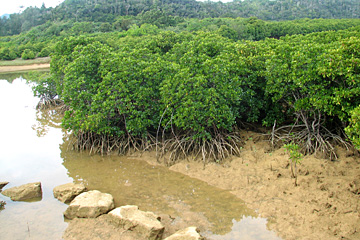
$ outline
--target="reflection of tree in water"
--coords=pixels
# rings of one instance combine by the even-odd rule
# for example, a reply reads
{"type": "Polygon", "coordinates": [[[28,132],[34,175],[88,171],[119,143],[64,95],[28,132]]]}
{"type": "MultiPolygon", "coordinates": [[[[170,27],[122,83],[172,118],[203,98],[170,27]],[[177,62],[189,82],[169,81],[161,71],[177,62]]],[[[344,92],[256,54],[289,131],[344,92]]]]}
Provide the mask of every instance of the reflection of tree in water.
{"type": "Polygon", "coordinates": [[[35,71],[21,71],[6,73],[0,73],[0,79],[4,79],[11,83],[16,79],[20,78],[23,79],[37,79],[35,78],[41,75],[39,74],[45,75],[43,74],[48,74],[49,71],[47,70],[37,70],[35,71]]]}
{"type": "Polygon", "coordinates": [[[225,234],[231,231],[233,224],[233,219],[240,222],[243,217],[249,216],[256,217],[257,213],[247,208],[243,202],[228,192],[211,186],[206,183],[201,181],[170,170],[164,167],[154,166],[149,165],[143,160],[126,157],[114,156],[89,155],[88,152],[79,152],[70,150],[71,136],[66,135],[63,142],[60,146],[63,164],[68,171],[68,176],[74,179],[75,183],[83,183],[89,189],[96,189],[113,195],[116,206],[129,205],[137,205],[143,210],[148,211],[152,211],[158,214],[169,214],[173,218],[191,224],[201,225],[212,232],[220,235],[225,234]]]}
{"type": "Polygon", "coordinates": [[[5,80],[9,83],[12,83],[15,79],[19,78],[23,78],[23,74],[25,73],[15,72],[17,73],[1,73],[0,75],[0,79],[4,79],[5,80]]]}
{"type": "Polygon", "coordinates": [[[50,109],[41,110],[37,110],[36,114],[36,118],[37,122],[32,127],[32,129],[36,131],[38,137],[42,137],[46,135],[48,132],[50,128],[61,128],[61,120],[63,116],[57,109],[53,108],[48,108],[50,109]]]}

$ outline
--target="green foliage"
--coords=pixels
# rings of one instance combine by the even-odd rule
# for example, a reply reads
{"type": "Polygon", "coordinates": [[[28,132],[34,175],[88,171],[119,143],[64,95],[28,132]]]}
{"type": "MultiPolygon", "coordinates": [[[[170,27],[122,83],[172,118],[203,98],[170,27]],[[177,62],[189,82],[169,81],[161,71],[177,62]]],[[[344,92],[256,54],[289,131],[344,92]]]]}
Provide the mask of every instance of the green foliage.
{"type": "MultiPolygon", "coordinates": [[[[64,38],[55,45],[51,52],[51,76],[39,84],[38,94],[52,97],[59,96],[71,108],[66,114],[63,122],[65,127],[79,133],[92,133],[102,136],[144,139],[158,132],[159,125],[165,136],[180,136],[186,134],[198,143],[211,141],[232,132],[241,122],[262,123],[267,126],[286,122],[307,129],[303,135],[307,137],[308,146],[320,139],[328,142],[328,138],[322,137],[324,133],[332,135],[337,130],[335,125],[343,127],[348,126],[347,135],[356,143],[357,126],[350,122],[350,117],[356,117],[354,109],[360,105],[359,58],[360,35],[358,31],[333,31],[283,37],[279,39],[268,39],[261,41],[234,41],[243,33],[256,38],[264,38],[270,31],[266,22],[255,18],[235,20],[247,25],[242,32],[234,27],[233,20],[217,19],[207,19],[202,21],[207,27],[217,29],[216,33],[210,32],[177,33],[170,31],[162,31],[156,25],[144,24],[140,26],[132,25],[128,31],[106,33],[64,38]]],[[[44,49],[45,44],[32,44],[25,45],[37,49],[44,49]]],[[[301,139],[297,139],[296,143],[306,142],[301,139]]]]}
{"type": "Polygon", "coordinates": [[[284,147],[286,152],[290,155],[289,156],[290,161],[296,164],[299,164],[301,161],[303,157],[303,154],[300,153],[300,149],[299,145],[292,143],[288,143],[290,144],[286,144],[282,147],[284,147]]]}
{"type": "Polygon", "coordinates": [[[194,133],[196,138],[210,139],[219,131],[231,131],[237,118],[244,119],[250,121],[257,121],[260,116],[260,112],[263,108],[263,94],[261,78],[256,71],[260,68],[263,61],[259,56],[253,57],[259,50],[253,43],[241,44],[237,44],[232,42],[227,39],[214,34],[202,33],[191,40],[175,46],[170,52],[175,63],[175,74],[164,80],[161,89],[162,101],[167,110],[167,121],[172,121],[174,125],[180,129],[190,131],[194,133]]]}
{"type": "Polygon", "coordinates": [[[112,31],[112,27],[110,23],[102,23],[99,28],[99,31],[102,32],[108,32],[112,31]]]}
{"type": "MultiPolygon", "coordinates": [[[[296,113],[303,110],[310,111],[318,110],[330,116],[336,116],[345,122],[348,118],[350,109],[351,110],[360,104],[359,99],[360,94],[359,69],[357,63],[359,60],[358,50],[360,43],[359,38],[353,37],[341,39],[341,35],[332,32],[328,32],[323,34],[312,34],[305,36],[288,37],[278,42],[274,48],[272,56],[266,63],[267,93],[272,96],[274,101],[279,101],[283,102],[285,108],[292,108],[296,113]],[[332,38],[335,34],[337,38],[332,38]]],[[[353,35],[359,35],[354,32],[353,35]]]]}
{"type": "Polygon", "coordinates": [[[16,51],[15,52],[14,48],[4,48],[0,50],[0,59],[3,60],[13,60],[17,58],[18,57],[16,51]]]}
{"type": "Polygon", "coordinates": [[[38,55],[38,57],[46,57],[50,56],[51,51],[51,47],[45,47],[42,49],[41,50],[38,55]]]}
{"type": "Polygon", "coordinates": [[[255,0],[235,1],[226,3],[209,1],[183,0],[146,1],[130,0],[125,1],[103,0],[66,0],[56,8],[36,7],[30,7],[18,14],[11,14],[9,18],[0,18],[0,36],[15,35],[27,32],[32,32],[31,41],[35,40],[37,35],[52,34],[59,36],[61,32],[70,28],[63,22],[71,22],[73,35],[80,32],[85,33],[96,31],[107,32],[109,29],[107,24],[113,25],[115,29],[127,31],[132,24],[141,25],[145,23],[157,26],[159,28],[179,27],[179,30],[189,24],[189,31],[215,31],[222,26],[227,26],[236,31],[240,39],[255,40],[264,39],[264,37],[279,37],[288,34],[305,34],[316,31],[336,30],[349,28],[351,24],[346,26],[337,19],[351,18],[358,21],[360,9],[357,0],[320,1],[314,0],[301,1],[297,0],[280,0],[276,1],[262,0],[255,0]],[[242,20],[229,21],[230,18],[251,18],[251,23],[246,23],[242,20]],[[305,20],[289,24],[283,20],[305,19],[305,20]],[[321,18],[335,20],[329,25],[321,18]],[[46,25],[48,30],[42,31],[37,27],[46,25]],[[265,23],[261,20],[280,21],[280,22],[265,23]],[[195,19],[207,19],[204,21],[192,21],[195,19]],[[95,28],[88,28],[91,24],[95,28]],[[217,18],[223,18],[219,22],[217,18]],[[311,21],[308,19],[316,19],[311,21]],[[99,28],[102,24],[106,24],[99,28]]]}
{"type": "Polygon", "coordinates": [[[76,38],[74,37],[65,38],[65,39],[59,42],[54,46],[53,53],[51,57],[50,72],[51,70],[51,81],[53,81],[56,87],[57,94],[61,97],[63,90],[63,81],[66,69],[69,63],[70,63],[74,60],[73,57],[74,55],[72,54],[75,48],[79,46],[84,46],[94,41],[93,39],[88,38],[81,36],[76,38]]]}
{"type": "Polygon", "coordinates": [[[157,26],[145,23],[139,27],[135,24],[131,26],[129,30],[127,31],[127,35],[130,36],[137,36],[150,35],[154,35],[160,32],[157,26]]]}
{"type": "Polygon", "coordinates": [[[22,59],[26,60],[30,59],[34,59],[36,56],[35,52],[33,52],[33,51],[29,49],[25,49],[22,54],[21,57],[22,59]]]}
{"type": "Polygon", "coordinates": [[[349,122],[349,127],[348,125],[345,129],[345,132],[352,142],[357,150],[360,150],[360,105],[350,112],[351,116],[349,122]]]}
{"type": "Polygon", "coordinates": [[[171,26],[174,26],[179,22],[183,20],[180,18],[174,17],[160,10],[158,10],[152,9],[152,10],[140,13],[137,17],[140,19],[141,24],[147,23],[148,24],[155,25],[160,28],[171,26]]]}
{"type": "Polygon", "coordinates": [[[299,145],[293,143],[289,143],[284,145],[285,151],[289,154],[289,158],[291,169],[291,173],[293,178],[295,178],[295,186],[297,186],[297,164],[300,164],[303,157],[303,154],[300,153],[300,149],[299,145]]]}
{"type": "Polygon", "coordinates": [[[202,34],[192,41],[181,44],[172,49],[172,52],[179,57],[178,61],[174,66],[176,70],[174,75],[166,79],[162,84],[161,89],[162,101],[164,105],[168,109],[166,121],[173,121],[174,125],[179,128],[185,130],[190,130],[195,134],[196,138],[211,139],[211,134],[219,129],[224,129],[230,131],[235,121],[237,110],[235,106],[240,96],[241,90],[236,79],[231,79],[230,73],[226,69],[227,62],[221,61],[221,53],[229,42],[225,39],[212,34],[202,34]]]}
{"type": "Polygon", "coordinates": [[[103,80],[99,87],[98,93],[94,97],[96,100],[93,105],[95,114],[92,116],[99,122],[104,122],[103,126],[107,129],[104,131],[108,134],[119,134],[125,131],[127,135],[145,137],[148,133],[155,129],[159,121],[160,104],[159,103],[159,86],[164,77],[169,71],[165,62],[158,60],[158,56],[145,49],[137,49],[127,53],[121,53],[112,55],[102,63],[102,71],[103,80]],[[109,129],[110,125],[114,127],[109,129]]]}
{"type": "Polygon", "coordinates": [[[93,96],[97,93],[99,86],[102,80],[99,68],[102,59],[110,53],[110,49],[98,42],[94,42],[86,45],[77,45],[71,54],[72,61],[68,63],[64,70],[63,88],[62,93],[62,98],[67,105],[70,106],[70,110],[66,112],[63,123],[65,128],[69,128],[77,132],[78,130],[89,131],[97,131],[96,126],[89,124],[87,120],[92,111],[93,96]]]}

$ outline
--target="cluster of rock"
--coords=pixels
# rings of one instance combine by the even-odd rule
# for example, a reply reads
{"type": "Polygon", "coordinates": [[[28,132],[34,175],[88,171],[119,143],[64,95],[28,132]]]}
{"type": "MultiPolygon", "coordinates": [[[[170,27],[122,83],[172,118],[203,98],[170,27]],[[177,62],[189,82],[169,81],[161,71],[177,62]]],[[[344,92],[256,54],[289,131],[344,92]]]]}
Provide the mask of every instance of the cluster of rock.
{"type": "MultiPolygon", "coordinates": [[[[162,239],[165,228],[161,222],[159,217],[152,212],[146,212],[139,210],[138,206],[130,205],[123,206],[114,209],[114,200],[112,195],[95,190],[87,191],[83,185],[70,183],[54,188],[54,196],[63,202],[70,202],[69,206],[64,213],[64,216],[69,219],[80,218],[95,218],[103,214],[108,214],[111,218],[112,224],[125,230],[130,230],[138,234],[143,238],[150,240],[157,240],[162,239]]],[[[164,239],[169,240],[199,240],[204,239],[199,233],[198,229],[195,227],[190,227],[179,231],[164,239]]]]}
{"type": "MultiPolygon", "coordinates": [[[[69,219],[80,218],[96,218],[104,213],[110,215],[111,222],[114,226],[119,227],[125,230],[129,230],[146,239],[151,240],[158,240],[162,239],[165,228],[161,222],[161,218],[152,212],[146,212],[139,210],[138,206],[130,205],[115,208],[113,196],[107,193],[102,193],[97,190],[88,191],[84,185],[80,184],[70,183],[58,186],[53,189],[54,197],[60,201],[65,203],[69,203],[69,206],[64,213],[64,216],[69,219]]],[[[34,200],[41,199],[42,195],[41,182],[35,182],[7,189],[2,192],[2,194],[9,197],[14,201],[34,200]]],[[[164,240],[199,240],[204,239],[199,233],[197,227],[189,227],[179,231],[164,240]]],[[[9,182],[0,182],[0,192],[5,185],[9,182]]]]}

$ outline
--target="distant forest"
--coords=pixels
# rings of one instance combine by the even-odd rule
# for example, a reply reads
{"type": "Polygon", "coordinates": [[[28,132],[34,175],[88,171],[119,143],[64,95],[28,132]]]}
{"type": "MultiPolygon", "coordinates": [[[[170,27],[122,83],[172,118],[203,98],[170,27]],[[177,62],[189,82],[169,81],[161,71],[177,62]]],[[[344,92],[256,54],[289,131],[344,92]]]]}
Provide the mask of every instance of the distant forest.
{"type": "Polygon", "coordinates": [[[360,5],[358,0],[243,0],[245,1],[237,0],[227,3],[207,1],[203,2],[192,0],[66,0],[55,8],[46,8],[45,4],[41,8],[33,7],[28,8],[23,12],[19,14],[12,14],[8,17],[4,17],[0,19],[0,36],[7,36],[16,35],[28,31],[33,27],[45,24],[57,24],[60,22],[83,22],[104,23],[102,29],[109,31],[116,29],[127,30],[131,24],[135,24],[140,25],[144,23],[148,23],[160,27],[165,27],[176,26],[187,19],[224,18],[246,18],[255,17],[262,20],[280,21],[307,18],[311,19],[320,18],[330,19],[353,18],[360,18],[360,5]]]}

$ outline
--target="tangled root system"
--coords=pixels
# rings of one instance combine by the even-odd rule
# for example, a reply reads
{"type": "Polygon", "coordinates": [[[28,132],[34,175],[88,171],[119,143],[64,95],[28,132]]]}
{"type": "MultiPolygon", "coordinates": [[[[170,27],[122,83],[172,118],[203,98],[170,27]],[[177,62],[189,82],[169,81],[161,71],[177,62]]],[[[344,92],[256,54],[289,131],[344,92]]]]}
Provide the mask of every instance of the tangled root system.
{"type": "Polygon", "coordinates": [[[47,109],[58,110],[56,111],[62,113],[64,112],[70,109],[69,108],[67,105],[65,105],[63,101],[59,99],[41,99],[38,104],[37,103],[36,109],[43,110],[49,110],[47,109]]]}
{"type": "Polygon", "coordinates": [[[293,125],[287,125],[276,128],[276,121],[274,124],[270,138],[271,143],[273,147],[278,147],[288,143],[292,142],[299,145],[301,149],[304,154],[315,154],[320,153],[327,158],[332,160],[337,159],[337,155],[335,151],[335,146],[338,145],[345,147],[347,149],[351,148],[351,144],[345,140],[337,134],[335,134],[324,126],[325,125],[325,121],[320,112],[313,112],[310,114],[304,111],[297,113],[297,119],[293,125]]]}
{"type": "Polygon", "coordinates": [[[111,153],[115,151],[120,155],[124,155],[132,151],[144,151],[152,148],[154,139],[150,134],[146,137],[134,137],[130,135],[118,137],[116,136],[100,135],[95,133],[87,132],[79,132],[73,136],[70,144],[74,150],[81,151],[89,150],[89,154],[98,154],[98,153],[102,155],[111,153]]]}
{"type": "Polygon", "coordinates": [[[125,155],[132,151],[137,151],[156,150],[157,160],[159,161],[164,161],[165,164],[170,165],[174,164],[178,159],[186,159],[190,156],[194,157],[194,159],[202,159],[204,164],[211,160],[220,161],[233,155],[240,156],[240,144],[242,141],[238,135],[234,134],[220,134],[209,140],[197,140],[190,136],[185,134],[180,136],[170,136],[158,142],[155,137],[149,134],[145,137],[134,137],[129,135],[125,135],[121,137],[105,136],[87,132],[82,132],[73,136],[70,145],[74,150],[81,151],[87,150],[91,154],[108,154],[116,152],[120,155],[125,155]]]}
{"type": "Polygon", "coordinates": [[[191,156],[195,159],[200,159],[206,164],[207,162],[212,160],[218,162],[228,157],[240,155],[240,145],[242,141],[240,137],[234,133],[232,134],[219,133],[211,139],[196,139],[190,134],[185,134],[180,136],[176,136],[170,137],[163,141],[159,143],[160,147],[157,147],[157,158],[159,162],[161,158],[164,160],[165,164],[170,165],[174,164],[177,160],[182,159],[188,159],[189,156],[191,156]]]}

